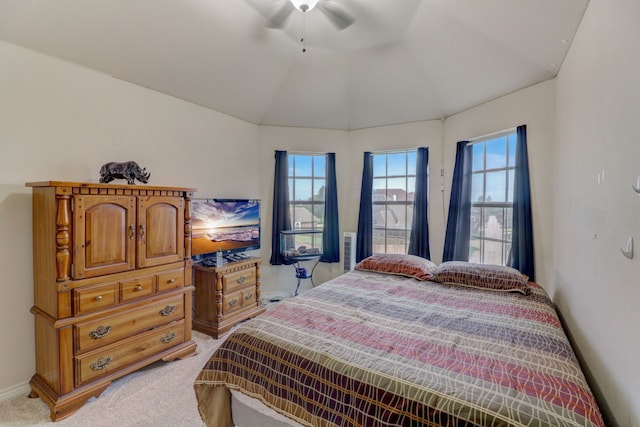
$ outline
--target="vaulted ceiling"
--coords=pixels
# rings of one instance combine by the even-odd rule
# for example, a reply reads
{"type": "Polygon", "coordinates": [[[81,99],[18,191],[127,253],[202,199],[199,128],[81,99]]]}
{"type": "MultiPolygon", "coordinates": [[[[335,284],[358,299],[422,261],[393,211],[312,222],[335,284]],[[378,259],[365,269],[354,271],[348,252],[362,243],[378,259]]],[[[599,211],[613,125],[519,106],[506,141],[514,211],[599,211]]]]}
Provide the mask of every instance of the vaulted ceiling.
{"type": "Polygon", "coordinates": [[[319,0],[336,4],[355,18],[354,24],[340,31],[318,7],[304,14],[294,9],[281,29],[268,28],[265,23],[284,0],[0,0],[0,39],[106,73],[114,77],[207,107],[256,124],[324,128],[345,130],[441,118],[533,84],[553,78],[557,74],[587,6],[589,0],[319,0]]]}

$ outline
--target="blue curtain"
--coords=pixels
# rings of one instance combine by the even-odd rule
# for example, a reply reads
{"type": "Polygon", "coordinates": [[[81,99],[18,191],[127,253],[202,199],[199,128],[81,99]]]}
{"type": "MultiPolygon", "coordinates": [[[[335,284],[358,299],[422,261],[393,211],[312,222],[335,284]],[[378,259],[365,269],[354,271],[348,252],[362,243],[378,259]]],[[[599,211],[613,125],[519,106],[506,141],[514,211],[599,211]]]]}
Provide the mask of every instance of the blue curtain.
{"type": "Polygon", "coordinates": [[[330,263],[340,262],[340,248],[339,231],[338,210],[337,187],[335,159],[335,153],[327,153],[326,158],[326,176],[325,199],[324,224],[323,231],[323,254],[320,259],[321,262],[330,263]]]}
{"type": "Polygon", "coordinates": [[[467,141],[461,141],[457,143],[454,171],[451,192],[443,255],[443,261],[468,261],[469,257],[470,225],[471,199],[471,177],[472,155],[471,144],[467,141]]]}
{"type": "Polygon", "coordinates": [[[356,262],[359,262],[372,254],[373,227],[372,198],[373,174],[373,159],[370,152],[365,152],[364,157],[362,179],[359,212],[356,245],[356,262]]]}
{"type": "Polygon", "coordinates": [[[291,223],[289,207],[288,170],[288,157],[286,151],[275,151],[275,167],[274,182],[273,205],[272,228],[272,251],[270,260],[270,264],[275,265],[287,264],[281,254],[280,247],[280,231],[291,230],[291,223]]]}
{"type": "Polygon", "coordinates": [[[408,250],[409,254],[419,256],[430,260],[429,236],[428,217],[428,175],[429,153],[428,148],[419,148],[417,151],[415,192],[413,221],[410,236],[410,242],[408,250]]]}
{"type": "Polygon", "coordinates": [[[527,145],[526,125],[517,127],[517,133],[514,188],[512,238],[512,245],[509,257],[508,265],[518,270],[522,273],[528,275],[531,281],[535,281],[534,254],[531,199],[527,145]]]}

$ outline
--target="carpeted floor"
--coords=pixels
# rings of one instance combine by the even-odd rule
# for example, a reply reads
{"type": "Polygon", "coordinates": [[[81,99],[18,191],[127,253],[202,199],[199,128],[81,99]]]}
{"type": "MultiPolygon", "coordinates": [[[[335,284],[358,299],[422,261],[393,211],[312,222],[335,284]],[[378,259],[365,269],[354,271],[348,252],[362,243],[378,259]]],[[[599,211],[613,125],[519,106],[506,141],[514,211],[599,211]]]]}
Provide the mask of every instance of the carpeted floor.
{"type": "Polygon", "coordinates": [[[193,386],[193,381],[214,350],[223,342],[224,338],[216,340],[207,335],[194,331],[193,338],[198,347],[196,356],[168,363],[158,362],[115,381],[97,398],[92,398],[80,409],[68,418],[55,423],[51,422],[49,408],[39,399],[31,399],[26,396],[20,396],[0,403],[0,426],[19,427],[23,426],[94,427],[170,427],[204,426],[198,412],[193,386]]]}

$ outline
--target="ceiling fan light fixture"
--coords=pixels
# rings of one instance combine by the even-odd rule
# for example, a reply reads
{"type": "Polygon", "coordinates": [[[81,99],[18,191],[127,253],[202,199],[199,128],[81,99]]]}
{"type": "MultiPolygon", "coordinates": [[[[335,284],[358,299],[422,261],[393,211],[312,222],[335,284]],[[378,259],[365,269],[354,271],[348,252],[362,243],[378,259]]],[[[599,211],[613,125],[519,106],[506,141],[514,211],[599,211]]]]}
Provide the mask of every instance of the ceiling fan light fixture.
{"type": "Polygon", "coordinates": [[[306,12],[310,11],[315,8],[315,7],[319,1],[320,0],[290,0],[290,1],[296,9],[297,9],[302,12],[306,12]]]}

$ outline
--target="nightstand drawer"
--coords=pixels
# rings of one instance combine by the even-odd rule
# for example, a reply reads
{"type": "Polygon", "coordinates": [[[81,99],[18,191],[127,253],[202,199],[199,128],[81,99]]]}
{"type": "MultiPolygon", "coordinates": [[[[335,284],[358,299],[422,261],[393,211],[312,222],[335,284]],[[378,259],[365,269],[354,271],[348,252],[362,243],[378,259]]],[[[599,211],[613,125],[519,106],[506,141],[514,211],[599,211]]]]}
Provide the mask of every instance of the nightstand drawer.
{"type": "Polygon", "coordinates": [[[117,282],[106,284],[102,284],[98,286],[90,286],[78,288],[73,291],[74,295],[74,299],[75,315],[78,315],[106,308],[115,305],[118,300],[117,295],[119,287],[117,282]]]}
{"type": "Polygon", "coordinates": [[[228,314],[242,308],[249,306],[255,306],[256,300],[256,290],[254,286],[238,291],[223,295],[223,309],[222,307],[223,315],[228,314]]]}
{"type": "Polygon", "coordinates": [[[226,292],[231,291],[251,285],[256,285],[256,267],[252,267],[246,269],[228,274],[223,276],[223,290],[226,294],[226,292]]]}
{"type": "Polygon", "coordinates": [[[184,297],[182,295],[172,298],[154,302],[141,308],[128,309],[94,321],[80,324],[74,326],[74,336],[76,345],[75,354],[82,353],[144,331],[159,325],[182,319],[184,315],[184,297]]]}
{"type": "Polygon", "coordinates": [[[75,368],[76,374],[75,378],[76,386],[80,386],[99,377],[102,377],[154,354],[184,342],[184,321],[179,321],[146,333],[127,339],[75,358],[75,368]]]}

